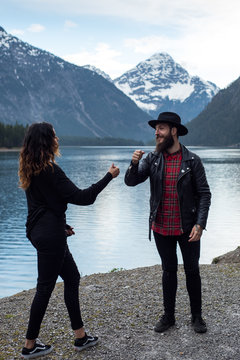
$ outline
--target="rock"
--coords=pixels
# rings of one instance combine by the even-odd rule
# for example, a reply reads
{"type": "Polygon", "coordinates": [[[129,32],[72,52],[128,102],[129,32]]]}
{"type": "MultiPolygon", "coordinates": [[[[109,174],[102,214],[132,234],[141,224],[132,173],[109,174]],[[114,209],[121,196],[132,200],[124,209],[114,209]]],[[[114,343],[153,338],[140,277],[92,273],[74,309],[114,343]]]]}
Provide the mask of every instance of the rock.
{"type": "Polygon", "coordinates": [[[240,246],[238,246],[235,250],[227,253],[223,255],[217,257],[212,260],[212,264],[229,264],[236,263],[240,264],[240,246]]]}

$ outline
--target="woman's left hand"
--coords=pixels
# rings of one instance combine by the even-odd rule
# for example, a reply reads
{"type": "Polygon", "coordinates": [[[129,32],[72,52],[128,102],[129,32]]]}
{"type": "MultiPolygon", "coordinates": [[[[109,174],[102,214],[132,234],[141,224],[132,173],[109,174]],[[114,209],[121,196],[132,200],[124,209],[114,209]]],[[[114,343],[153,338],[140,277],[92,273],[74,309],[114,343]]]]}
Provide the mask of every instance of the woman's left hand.
{"type": "Polygon", "coordinates": [[[66,232],[67,237],[74,235],[75,235],[75,233],[73,229],[74,229],[74,228],[70,226],[65,230],[66,232]]]}
{"type": "Polygon", "coordinates": [[[119,175],[120,171],[119,168],[114,165],[114,162],[109,169],[108,172],[110,172],[113,178],[115,178],[119,175]]]}

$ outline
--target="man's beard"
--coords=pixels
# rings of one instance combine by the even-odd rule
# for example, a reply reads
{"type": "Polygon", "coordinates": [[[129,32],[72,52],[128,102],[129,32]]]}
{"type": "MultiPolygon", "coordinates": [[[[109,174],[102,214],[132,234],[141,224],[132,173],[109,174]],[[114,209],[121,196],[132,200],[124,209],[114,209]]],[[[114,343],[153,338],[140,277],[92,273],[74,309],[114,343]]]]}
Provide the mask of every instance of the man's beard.
{"type": "Polygon", "coordinates": [[[171,133],[168,134],[168,135],[164,137],[164,140],[160,143],[157,142],[158,137],[159,139],[159,134],[156,138],[156,146],[155,151],[159,153],[164,151],[168,149],[173,146],[174,142],[174,141],[173,137],[171,133]]]}

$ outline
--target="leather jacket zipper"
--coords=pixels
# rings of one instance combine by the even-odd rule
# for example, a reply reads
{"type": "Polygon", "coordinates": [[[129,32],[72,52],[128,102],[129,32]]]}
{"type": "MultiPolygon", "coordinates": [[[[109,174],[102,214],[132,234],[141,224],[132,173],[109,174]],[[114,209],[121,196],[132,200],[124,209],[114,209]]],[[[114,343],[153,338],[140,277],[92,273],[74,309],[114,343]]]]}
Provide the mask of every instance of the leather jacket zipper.
{"type": "Polygon", "coordinates": [[[187,170],[181,169],[180,172],[181,170],[181,174],[179,178],[177,179],[176,190],[177,195],[178,199],[179,206],[180,212],[180,219],[181,227],[181,231],[183,234],[182,218],[181,207],[179,198],[178,189],[178,183],[181,178],[182,180],[182,176],[183,178],[189,171],[190,173],[190,169],[188,167],[187,170]]]}

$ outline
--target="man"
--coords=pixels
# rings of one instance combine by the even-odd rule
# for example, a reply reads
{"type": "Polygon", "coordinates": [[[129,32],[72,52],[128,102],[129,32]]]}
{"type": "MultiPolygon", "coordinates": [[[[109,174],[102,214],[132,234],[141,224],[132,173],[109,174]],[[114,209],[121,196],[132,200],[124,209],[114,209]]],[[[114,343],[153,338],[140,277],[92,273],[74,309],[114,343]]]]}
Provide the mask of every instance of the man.
{"type": "Polygon", "coordinates": [[[133,154],[131,163],[125,175],[125,183],[129,186],[134,186],[145,181],[149,176],[151,192],[150,201],[149,236],[151,240],[151,229],[153,231],[156,244],[162,263],[163,274],[162,280],[164,313],[153,329],[157,332],[163,332],[175,324],[175,302],[177,287],[177,260],[176,247],[178,242],[181,249],[186,277],[186,285],[190,300],[193,329],[200,334],[207,331],[206,323],[202,318],[201,281],[199,270],[200,240],[203,230],[206,226],[211,195],[204,168],[200,159],[197,155],[191,152],[179,142],[179,136],[187,135],[188,129],[181,122],[180,117],[174,112],[163,112],[159,114],[158,119],[149,121],[149,125],[155,129],[156,143],[156,149],[140,162],[145,151],[136,150],[133,154]]]}

